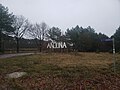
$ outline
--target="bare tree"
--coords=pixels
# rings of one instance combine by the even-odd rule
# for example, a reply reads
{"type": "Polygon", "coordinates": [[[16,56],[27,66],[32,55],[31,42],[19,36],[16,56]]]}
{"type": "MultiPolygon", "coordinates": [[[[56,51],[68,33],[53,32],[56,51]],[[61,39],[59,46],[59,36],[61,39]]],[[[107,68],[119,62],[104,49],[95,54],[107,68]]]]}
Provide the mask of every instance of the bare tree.
{"type": "Polygon", "coordinates": [[[35,41],[38,47],[40,52],[42,51],[42,47],[45,39],[46,39],[46,35],[48,30],[48,27],[46,23],[42,22],[41,24],[37,24],[37,23],[33,25],[34,24],[29,25],[29,29],[28,30],[30,38],[31,36],[34,40],[35,38],[35,41]]]}
{"type": "Polygon", "coordinates": [[[28,28],[29,24],[28,21],[29,20],[22,16],[16,16],[14,20],[13,26],[15,30],[13,34],[16,40],[17,46],[17,53],[19,53],[19,42],[20,38],[22,38],[28,28]]]}
{"type": "Polygon", "coordinates": [[[43,42],[46,38],[47,33],[48,31],[48,27],[46,23],[44,22],[43,21],[40,25],[42,32],[42,40],[43,42]]]}

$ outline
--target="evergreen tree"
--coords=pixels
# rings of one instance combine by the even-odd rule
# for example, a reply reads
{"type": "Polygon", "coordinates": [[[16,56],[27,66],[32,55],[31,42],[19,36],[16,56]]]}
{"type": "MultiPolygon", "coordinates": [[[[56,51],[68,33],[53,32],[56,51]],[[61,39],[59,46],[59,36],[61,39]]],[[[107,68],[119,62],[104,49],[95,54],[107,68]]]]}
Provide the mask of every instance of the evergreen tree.
{"type": "Polygon", "coordinates": [[[13,32],[15,30],[12,28],[13,18],[14,20],[14,15],[13,14],[8,12],[8,8],[3,6],[4,5],[0,4],[0,52],[3,51],[2,45],[3,41],[2,43],[3,36],[2,38],[3,33],[6,34],[9,32],[13,32]]]}
{"type": "Polygon", "coordinates": [[[100,49],[101,41],[101,39],[109,38],[105,35],[95,33],[95,30],[89,26],[86,28],[79,27],[78,24],[76,27],[71,29],[67,29],[66,36],[67,41],[69,44],[73,44],[73,48],[78,51],[98,51],[96,50],[100,49]]]}
{"type": "Polygon", "coordinates": [[[60,41],[61,39],[61,29],[60,29],[56,27],[51,27],[53,28],[49,29],[47,36],[48,38],[54,41],[60,41]]]}

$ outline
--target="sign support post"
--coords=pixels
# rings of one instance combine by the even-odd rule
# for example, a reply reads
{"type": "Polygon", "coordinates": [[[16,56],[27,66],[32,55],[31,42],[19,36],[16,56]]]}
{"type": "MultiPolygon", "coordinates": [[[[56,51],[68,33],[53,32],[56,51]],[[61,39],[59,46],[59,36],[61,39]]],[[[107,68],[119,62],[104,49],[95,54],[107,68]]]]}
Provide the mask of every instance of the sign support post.
{"type": "Polygon", "coordinates": [[[114,61],[113,59],[114,69],[114,75],[116,72],[116,61],[115,52],[116,54],[115,49],[115,39],[113,38],[112,42],[113,40],[113,57],[114,61]]]}

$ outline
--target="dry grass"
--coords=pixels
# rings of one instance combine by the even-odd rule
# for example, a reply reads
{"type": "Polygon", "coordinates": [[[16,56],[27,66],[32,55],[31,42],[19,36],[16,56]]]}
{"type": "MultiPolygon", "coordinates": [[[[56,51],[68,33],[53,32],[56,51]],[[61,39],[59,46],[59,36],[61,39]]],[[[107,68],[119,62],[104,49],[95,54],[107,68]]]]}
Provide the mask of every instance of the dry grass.
{"type": "Polygon", "coordinates": [[[52,54],[48,55],[50,54],[46,55],[46,54],[41,57],[41,58],[45,58],[46,59],[41,61],[45,63],[55,64],[62,67],[67,66],[71,66],[75,65],[76,67],[76,65],[91,66],[106,65],[111,64],[113,62],[113,58],[112,54],[106,53],[97,54],[95,53],[79,53],[78,55],[74,55],[74,53],[68,54],[60,54],[56,53],[58,54],[52,54]]]}
{"type": "Polygon", "coordinates": [[[94,53],[76,53],[78,54],[72,53],[40,53],[42,54],[37,54],[29,56],[9,58],[7,59],[1,59],[0,62],[0,89],[2,90],[6,90],[8,87],[8,90],[114,90],[119,90],[120,86],[119,87],[120,81],[120,56],[118,53],[116,56],[117,59],[116,64],[116,73],[114,76],[113,69],[113,58],[112,54],[106,53],[98,53],[100,54],[94,53]],[[15,72],[16,71],[20,71],[29,73],[25,76],[17,79],[12,79],[6,78],[6,74],[13,72],[15,72]]]}

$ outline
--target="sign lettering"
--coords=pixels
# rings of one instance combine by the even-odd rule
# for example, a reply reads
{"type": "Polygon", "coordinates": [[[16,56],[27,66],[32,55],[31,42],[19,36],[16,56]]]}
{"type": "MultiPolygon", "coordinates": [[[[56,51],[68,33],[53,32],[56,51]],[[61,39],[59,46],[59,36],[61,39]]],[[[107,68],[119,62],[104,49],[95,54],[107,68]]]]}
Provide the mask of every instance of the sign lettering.
{"type": "Polygon", "coordinates": [[[47,48],[51,48],[55,49],[62,48],[67,48],[66,43],[64,42],[50,42],[52,43],[48,43],[47,48]]]}

